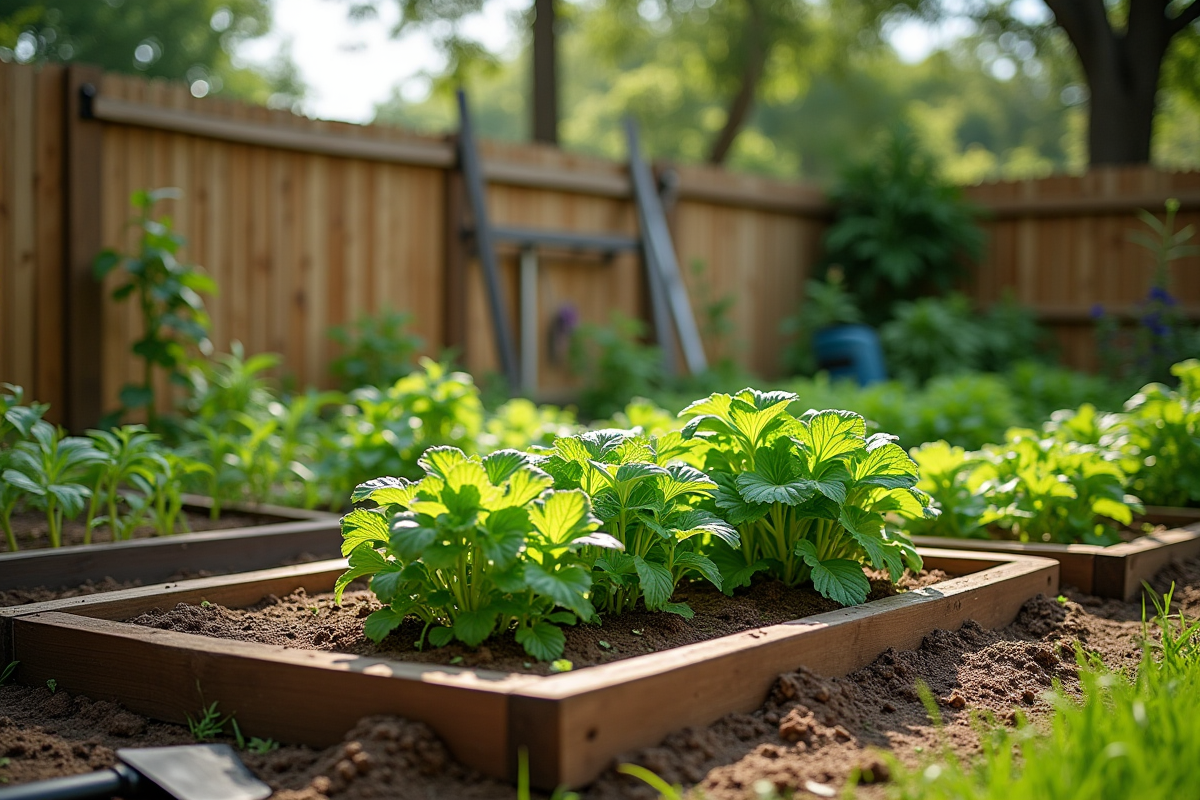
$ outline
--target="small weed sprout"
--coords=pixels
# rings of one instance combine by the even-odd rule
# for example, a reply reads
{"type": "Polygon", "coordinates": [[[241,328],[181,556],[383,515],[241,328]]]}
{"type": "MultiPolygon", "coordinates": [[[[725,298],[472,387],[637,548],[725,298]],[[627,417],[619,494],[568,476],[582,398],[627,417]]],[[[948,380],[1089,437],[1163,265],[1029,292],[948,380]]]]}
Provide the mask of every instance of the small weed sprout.
{"type": "Polygon", "coordinates": [[[0,673],[0,685],[3,685],[10,680],[20,662],[15,660],[8,663],[0,673]]]}

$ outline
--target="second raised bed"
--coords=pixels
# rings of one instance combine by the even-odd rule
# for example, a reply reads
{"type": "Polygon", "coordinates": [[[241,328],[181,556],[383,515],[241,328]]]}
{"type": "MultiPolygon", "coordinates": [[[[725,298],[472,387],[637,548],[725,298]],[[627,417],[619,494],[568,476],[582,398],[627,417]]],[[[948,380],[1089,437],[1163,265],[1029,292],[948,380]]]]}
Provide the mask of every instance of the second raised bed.
{"type": "Polygon", "coordinates": [[[461,762],[492,776],[513,779],[519,747],[529,749],[532,782],[538,787],[580,786],[594,779],[619,753],[654,744],[676,729],[708,724],[726,714],[758,708],[778,674],[804,666],[833,677],[867,665],[887,648],[912,649],[935,629],[956,629],[969,619],[991,629],[1010,623],[1028,598],[1058,592],[1059,564],[1040,557],[922,549],[926,567],[957,576],[931,586],[852,607],[557,675],[539,676],[424,664],[219,639],[120,623],[153,609],[206,600],[231,607],[247,606],[272,593],[279,596],[303,588],[310,594],[329,591],[346,562],[335,561],[134,589],[1,611],[7,656],[19,660],[18,680],[36,684],[53,678],[61,689],[119,702],[131,710],[165,721],[182,722],[198,708],[197,685],[253,735],[318,746],[336,743],[362,716],[391,713],[430,724],[461,762]]]}

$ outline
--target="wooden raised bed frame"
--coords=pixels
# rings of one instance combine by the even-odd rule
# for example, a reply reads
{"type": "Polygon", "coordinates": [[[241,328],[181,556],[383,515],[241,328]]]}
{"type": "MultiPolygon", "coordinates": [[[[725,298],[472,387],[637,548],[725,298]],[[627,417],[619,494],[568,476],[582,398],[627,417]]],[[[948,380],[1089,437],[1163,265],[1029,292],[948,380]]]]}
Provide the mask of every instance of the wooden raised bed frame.
{"type": "Polygon", "coordinates": [[[1061,583],[1074,586],[1084,592],[1104,598],[1127,600],[1135,598],[1142,590],[1142,585],[1170,562],[1200,556],[1200,509],[1147,507],[1143,520],[1156,524],[1179,525],[1188,522],[1193,524],[1138,538],[1134,541],[1107,547],[1081,544],[1028,543],[928,536],[916,536],[912,539],[918,546],[1002,554],[1034,556],[1053,558],[1061,564],[1061,583]]]}
{"type": "MultiPolygon", "coordinates": [[[[162,582],[181,570],[217,572],[234,572],[272,567],[308,554],[326,557],[339,553],[341,541],[339,517],[331,513],[267,505],[230,504],[224,510],[277,518],[276,522],[244,527],[115,542],[0,553],[0,591],[44,586],[55,588],[111,578],[118,581],[162,582]]],[[[209,498],[188,495],[184,506],[196,511],[212,508],[209,498]]]]}
{"type": "Polygon", "coordinates": [[[236,608],[304,587],[310,594],[329,590],[346,564],[341,560],[127,590],[1,610],[6,658],[20,660],[16,679],[36,686],[53,677],[61,689],[119,702],[132,711],[178,723],[200,708],[199,684],[206,702],[219,701],[223,713],[235,713],[242,729],[254,735],[322,747],[337,742],[364,715],[393,714],[430,724],[460,761],[490,776],[513,779],[518,745],[528,747],[532,782],[539,787],[580,786],[593,780],[618,754],[660,742],[666,734],[684,727],[706,725],[731,712],[748,712],[760,706],[778,675],[803,665],[827,675],[841,675],[866,665],[888,648],[912,649],[934,629],[955,629],[970,618],[989,628],[1009,624],[1029,597],[1058,593],[1059,564],[1046,558],[924,549],[926,566],[960,576],[927,588],[823,614],[558,675],[538,676],[412,663],[218,639],[118,622],[150,610],[206,600],[236,608]]]}

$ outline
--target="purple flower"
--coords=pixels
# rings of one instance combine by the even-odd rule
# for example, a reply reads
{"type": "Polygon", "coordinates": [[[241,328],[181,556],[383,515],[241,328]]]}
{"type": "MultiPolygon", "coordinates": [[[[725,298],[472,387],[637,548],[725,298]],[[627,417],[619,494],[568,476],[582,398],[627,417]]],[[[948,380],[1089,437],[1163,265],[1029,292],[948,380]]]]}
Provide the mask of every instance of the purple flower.
{"type": "Polygon", "coordinates": [[[1155,286],[1149,291],[1148,299],[1153,302],[1158,302],[1170,306],[1176,305],[1177,301],[1169,292],[1165,287],[1155,286]]]}
{"type": "Polygon", "coordinates": [[[1091,317],[1096,320],[1104,318],[1105,312],[1103,305],[1099,303],[1095,303],[1091,308],[1090,313],[1091,317]]]}

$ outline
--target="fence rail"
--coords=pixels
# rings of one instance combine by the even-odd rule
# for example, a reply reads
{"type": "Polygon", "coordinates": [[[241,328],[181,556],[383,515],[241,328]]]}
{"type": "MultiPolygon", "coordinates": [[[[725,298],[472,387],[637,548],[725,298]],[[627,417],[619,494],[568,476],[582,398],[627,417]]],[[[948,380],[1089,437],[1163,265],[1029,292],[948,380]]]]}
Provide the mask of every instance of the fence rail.
{"type": "MultiPolygon", "coordinates": [[[[182,86],[105,74],[83,67],[41,69],[0,63],[0,380],[24,385],[31,396],[53,403],[59,420],[80,429],[114,406],[121,385],[138,377],[129,350],[140,323],[132,305],[116,305],[91,279],[90,260],[101,247],[135,248],[135,233],[127,227],[130,194],[137,189],[177,185],[184,194],[167,209],[188,241],[185,255],[215,276],[221,293],[208,301],[218,351],[240,339],[248,352],[273,351],[283,354],[283,372],[302,384],[324,385],[335,350],[327,328],[385,308],[410,311],[430,353],[454,346],[476,373],[496,369],[480,270],[465,254],[458,232],[462,203],[450,142],[389,128],[317,121],[219,99],[196,100],[182,86]]],[[[1168,196],[1182,200],[1181,224],[1200,223],[1200,173],[1164,173],[1147,168],[1100,169],[1085,176],[973,186],[967,195],[987,212],[988,249],[969,289],[978,303],[988,304],[1010,291],[1055,329],[1067,363],[1087,369],[1095,364],[1090,311],[1096,303],[1128,315],[1145,290],[1151,269],[1148,253],[1127,240],[1139,208],[1160,209],[1168,196]]],[[[804,281],[818,262],[831,209],[815,187],[698,167],[679,167],[669,221],[692,298],[730,296],[736,353],[751,371],[771,376],[779,365],[779,324],[802,300],[804,281]]],[[[483,153],[494,225],[634,235],[636,215],[625,165],[539,146],[485,143],[483,153]]],[[[647,300],[638,259],[630,253],[599,261],[564,251],[543,256],[538,287],[541,392],[550,397],[566,393],[575,382],[549,338],[555,319],[569,308],[582,321],[604,322],[613,311],[646,318],[647,300]]],[[[1191,311],[1200,310],[1200,257],[1176,264],[1173,289],[1191,311]]],[[[517,252],[504,253],[501,262],[513,319],[517,317],[517,252]]]]}

